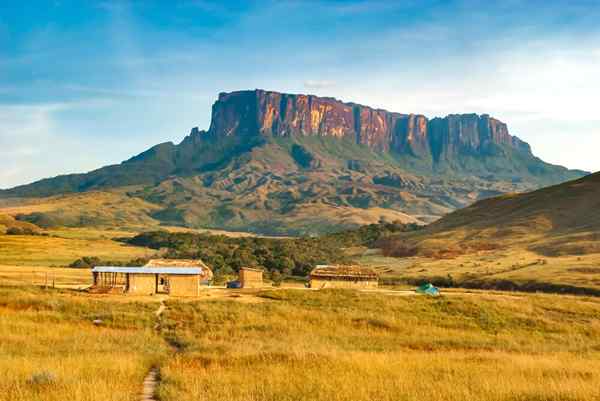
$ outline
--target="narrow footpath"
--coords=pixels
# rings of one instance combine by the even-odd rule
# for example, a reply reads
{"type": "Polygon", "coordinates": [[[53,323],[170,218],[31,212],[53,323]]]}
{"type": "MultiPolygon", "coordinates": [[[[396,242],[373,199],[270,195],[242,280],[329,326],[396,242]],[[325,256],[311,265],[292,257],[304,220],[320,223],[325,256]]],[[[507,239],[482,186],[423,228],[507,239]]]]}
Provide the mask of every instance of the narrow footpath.
{"type": "MultiPolygon", "coordinates": [[[[143,384],[142,391],[140,399],[142,401],[158,401],[156,396],[156,392],[160,379],[159,368],[155,366],[150,369],[145,378],[143,384]]],[[[160,333],[161,326],[160,323],[161,322],[160,318],[166,307],[165,303],[165,299],[163,296],[160,300],[159,308],[155,311],[156,323],[154,329],[160,333]]]]}
{"type": "Polygon", "coordinates": [[[145,378],[143,383],[143,387],[140,400],[143,401],[157,401],[156,394],[156,389],[158,385],[159,381],[159,375],[158,368],[154,367],[148,372],[145,378]]]}

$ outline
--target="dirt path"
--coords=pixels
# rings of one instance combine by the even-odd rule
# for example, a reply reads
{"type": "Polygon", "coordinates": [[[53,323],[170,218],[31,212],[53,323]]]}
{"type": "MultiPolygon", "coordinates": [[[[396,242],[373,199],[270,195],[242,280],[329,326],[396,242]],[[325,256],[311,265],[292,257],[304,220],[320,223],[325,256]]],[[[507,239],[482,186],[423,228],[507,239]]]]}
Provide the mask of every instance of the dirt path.
{"type": "Polygon", "coordinates": [[[144,380],[143,385],[142,392],[140,400],[143,401],[157,401],[156,394],[156,389],[159,382],[159,373],[158,368],[154,367],[149,371],[144,380]]]}
{"type": "MultiPolygon", "coordinates": [[[[147,374],[143,382],[142,391],[140,399],[142,401],[157,401],[156,394],[156,390],[160,381],[159,367],[152,367],[147,374]]],[[[160,331],[161,326],[160,322],[160,318],[162,314],[166,308],[165,301],[164,297],[160,299],[160,303],[158,309],[155,311],[156,321],[154,328],[156,331],[160,331]]]]}
{"type": "Polygon", "coordinates": [[[160,304],[158,309],[155,312],[156,322],[154,328],[157,331],[159,331],[161,327],[160,324],[160,318],[166,307],[165,303],[165,299],[163,296],[160,300],[160,304]]]}

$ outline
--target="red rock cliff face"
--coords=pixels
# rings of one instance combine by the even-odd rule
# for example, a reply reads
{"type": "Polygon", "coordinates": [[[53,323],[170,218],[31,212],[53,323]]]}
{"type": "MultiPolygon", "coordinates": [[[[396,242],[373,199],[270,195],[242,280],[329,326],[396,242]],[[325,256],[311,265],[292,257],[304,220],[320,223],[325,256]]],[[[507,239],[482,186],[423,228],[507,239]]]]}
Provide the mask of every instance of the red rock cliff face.
{"type": "Polygon", "coordinates": [[[524,151],[529,151],[529,145],[510,135],[505,124],[487,115],[480,116],[475,114],[451,115],[430,120],[421,115],[395,113],[350,103],[344,103],[332,98],[325,98],[308,95],[285,94],[260,90],[225,93],[221,93],[218,100],[213,106],[213,115],[209,133],[216,135],[227,135],[300,136],[317,135],[348,139],[381,152],[393,151],[418,157],[431,157],[435,159],[451,156],[464,151],[478,152],[489,143],[503,144],[524,151]]]}

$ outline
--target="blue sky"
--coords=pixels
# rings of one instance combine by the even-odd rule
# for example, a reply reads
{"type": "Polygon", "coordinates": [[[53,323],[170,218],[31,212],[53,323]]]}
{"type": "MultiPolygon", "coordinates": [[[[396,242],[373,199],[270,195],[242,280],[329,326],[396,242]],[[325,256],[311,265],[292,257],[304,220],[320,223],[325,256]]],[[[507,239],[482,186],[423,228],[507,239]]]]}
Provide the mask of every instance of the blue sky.
{"type": "Polygon", "coordinates": [[[600,115],[597,108],[600,103],[600,2],[594,1],[394,1],[324,0],[238,1],[22,1],[4,0],[0,6],[0,189],[63,173],[87,171],[111,163],[117,163],[159,142],[180,141],[192,127],[208,128],[211,106],[220,91],[260,88],[288,92],[326,95],[401,112],[412,112],[435,116],[466,112],[488,113],[508,123],[510,131],[531,143],[535,154],[550,162],[588,170],[600,170],[600,115]]]}

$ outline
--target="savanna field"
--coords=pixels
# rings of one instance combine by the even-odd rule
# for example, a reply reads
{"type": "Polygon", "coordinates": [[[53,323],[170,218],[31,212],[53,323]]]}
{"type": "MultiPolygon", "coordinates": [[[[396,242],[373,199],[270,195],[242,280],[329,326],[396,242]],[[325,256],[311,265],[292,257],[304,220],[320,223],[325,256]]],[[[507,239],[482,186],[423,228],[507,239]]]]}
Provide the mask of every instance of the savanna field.
{"type": "Polygon", "coordinates": [[[26,285],[0,288],[0,400],[138,400],[143,378],[152,366],[160,368],[159,400],[464,400],[598,400],[600,396],[600,302],[599,298],[515,293],[449,292],[438,298],[336,290],[268,290],[249,292],[212,291],[196,300],[169,298],[163,315],[155,317],[159,298],[92,295],[72,290],[46,289],[26,285]]]}
{"type": "Polygon", "coordinates": [[[144,1],[137,0],[39,1],[0,0],[0,401],[600,401],[600,119],[597,106],[600,89],[600,0],[494,1],[288,0],[284,1],[204,0],[144,1]]]}

